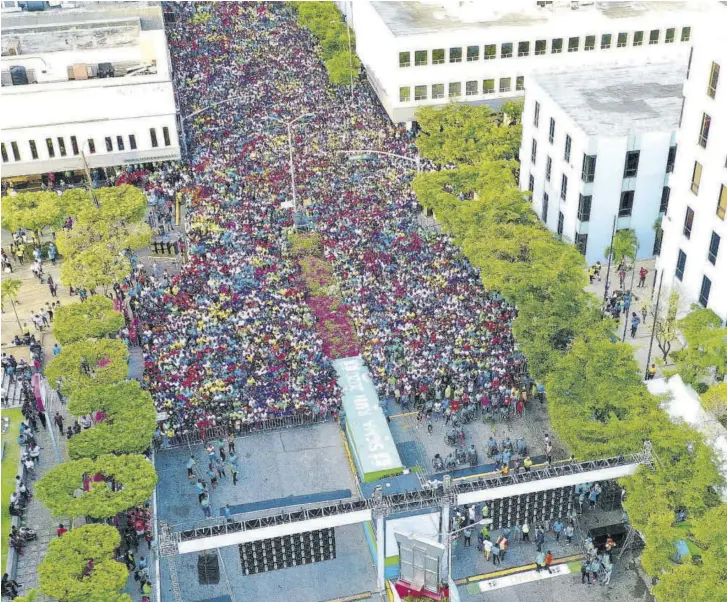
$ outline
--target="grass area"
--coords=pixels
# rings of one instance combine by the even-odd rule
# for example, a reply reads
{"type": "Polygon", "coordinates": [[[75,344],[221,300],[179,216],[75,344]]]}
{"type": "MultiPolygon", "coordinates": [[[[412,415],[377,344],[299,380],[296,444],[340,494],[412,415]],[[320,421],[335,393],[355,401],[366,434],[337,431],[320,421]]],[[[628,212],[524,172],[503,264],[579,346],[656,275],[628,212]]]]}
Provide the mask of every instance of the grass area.
{"type": "Polygon", "coordinates": [[[3,421],[7,417],[10,421],[10,428],[2,437],[2,444],[4,448],[4,453],[2,461],[2,469],[1,485],[2,489],[1,528],[2,535],[1,542],[2,569],[4,573],[9,543],[7,535],[11,528],[11,517],[8,512],[10,496],[15,489],[15,479],[20,452],[20,447],[16,440],[19,435],[19,426],[23,417],[20,409],[10,409],[1,411],[0,416],[3,421]]]}

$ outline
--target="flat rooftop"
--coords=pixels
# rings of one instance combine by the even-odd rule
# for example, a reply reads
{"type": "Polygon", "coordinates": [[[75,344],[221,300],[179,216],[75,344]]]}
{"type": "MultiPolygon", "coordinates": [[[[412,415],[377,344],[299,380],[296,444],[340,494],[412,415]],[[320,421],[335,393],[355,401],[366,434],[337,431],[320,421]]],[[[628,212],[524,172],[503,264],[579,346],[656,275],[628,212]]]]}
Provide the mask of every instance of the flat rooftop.
{"type": "MultiPolygon", "coordinates": [[[[481,0],[460,2],[394,1],[371,1],[372,6],[389,29],[396,36],[417,35],[458,30],[506,27],[545,26],[572,26],[576,28],[587,27],[593,29],[615,25],[614,21],[637,18],[645,16],[692,14],[708,11],[715,4],[701,0],[679,1],[627,1],[597,2],[583,6],[578,10],[572,10],[561,2],[557,6],[549,8],[538,8],[534,0],[515,0],[504,4],[481,0]]],[[[690,24],[674,18],[675,25],[690,24]]]]}
{"type": "Polygon", "coordinates": [[[139,17],[142,30],[162,30],[164,27],[161,2],[137,0],[133,1],[79,1],[75,7],[52,7],[42,11],[26,11],[2,13],[3,31],[13,28],[35,27],[47,25],[71,27],[86,23],[133,17],[139,17]]]}
{"type": "Polygon", "coordinates": [[[687,67],[670,63],[663,63],[573,70],[565,73],[545,73],[532,76],[530,81],[536,83],[588,136],[617,137],[657,131],[677,130],[682,102],[682,89],[687,67]]]}

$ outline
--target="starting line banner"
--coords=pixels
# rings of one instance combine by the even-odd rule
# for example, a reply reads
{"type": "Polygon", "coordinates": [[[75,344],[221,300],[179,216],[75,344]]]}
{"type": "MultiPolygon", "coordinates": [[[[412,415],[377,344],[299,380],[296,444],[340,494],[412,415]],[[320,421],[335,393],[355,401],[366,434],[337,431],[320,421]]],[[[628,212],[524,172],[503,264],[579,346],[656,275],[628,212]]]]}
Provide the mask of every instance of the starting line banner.
{"type": "Polygon", "coordinates": [[[343,406],[345,414],[347,435],[359,470],[364,483],[402,473],[403,466],[391,435],[386,418],[380,406],[377,392],[368,370],[360,356],[349,358],[339,359],[332,362],[338,377],[338,383],[342,390],[343,406]]]}

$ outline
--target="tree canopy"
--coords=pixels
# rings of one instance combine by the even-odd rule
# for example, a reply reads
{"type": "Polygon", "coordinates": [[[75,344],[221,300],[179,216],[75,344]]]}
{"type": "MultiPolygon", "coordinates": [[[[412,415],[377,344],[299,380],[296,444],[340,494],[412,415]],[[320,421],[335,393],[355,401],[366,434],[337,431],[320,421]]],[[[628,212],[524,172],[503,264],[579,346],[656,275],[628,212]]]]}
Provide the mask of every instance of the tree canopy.
{"type": "Polygon", "coordinates": [[[53,323],[53,333],[56,339],[63,345],[89,338],[98,338],[116,333],[124,326],[125,322],[123,314],[113,309],[113,302],[105,296],[97,295],[92,295],[84,302],[61,306],[56,311],[53,323]]]}
{"type": "Polygon", "coordinates": [[[64,215],[63,205],[56,193],[45,191],[19,193],[15,195],[6,195],[2,197],[2,227],[7,230],[12,231],[23,228],[34,233],[37,241],[41,232],[45,227],[58,228],[62,225],[62,219],[64,215]]]}
{"type": "Polygon", "coordinates": [[[141,505],[150,499],[157,480],[157,475],[152,464],[142,455],[102,455],[94,459],[86,458],[62,463],[49,470],[37,484],[35,489],[38,499],[56,516],[88,516],[101,519],[113,516],[132,507],[141,505]],[[83,490],[83,474],[89,475],[92,479],[98,474],[103,480],[91,481],[88,492],[83,490]],[[111,479],[115,484],[117,491],[112,490],[111,479]]]}
{"type": "Polygon", "coordinates": [[[120,535],[116,528],[102,524],[89,524],[68,531],[61,537],[53,540],[49,543],[47,552],[38,570],[41,592],[47,596],[65,602],[132,602],[130,595],[118,593],[127,586],[128,572],[125,564],[115,561],[114,551],[120,544],[120,535]],[[90,559],[93,560],[92,570],[88,568],[90,559]]]}
{"type": "Polygon", "coordinates": [[[671,354],[675,362],[675,372],[679,374],[685,382],[691,385],[700,392],[704,392],[713,378],[721,381],[727,373],[727,328],[723,327],[721,320],[712,310],[694,306],[691,312],[685,317],[678,321],[678,325],[686,341],[686,347],[671,354]]]}
{"type": "Polygon", "coordinates": [[[150,393],[143,390],[137,381],[124,381],[111,385],[88,387],[72,395],[69,402],[69,410],[75,417],[95,412],[104,412],[104,420],[74,436],[68,443],[69,453],[72,458],[94,458],[102,454],[115,453],[141,453],[148,449],[151,443],[156,425],[156,411],[150,393]]]}
{"type": "Polygon", "coordinates": [[[112,384],[125,379],[128,373],[128,350],[125,344],[120,340],[98,339],[87,339],[64,345],[61,352],[50,361],[46,368],[46,375],[51,383],[59,383],[60,390],[65,395],[72,395],[87,387],[94,385],[105,385],[112,384]],[[84,368],[84,364],[88,367],[88,372],[84,368]]]}

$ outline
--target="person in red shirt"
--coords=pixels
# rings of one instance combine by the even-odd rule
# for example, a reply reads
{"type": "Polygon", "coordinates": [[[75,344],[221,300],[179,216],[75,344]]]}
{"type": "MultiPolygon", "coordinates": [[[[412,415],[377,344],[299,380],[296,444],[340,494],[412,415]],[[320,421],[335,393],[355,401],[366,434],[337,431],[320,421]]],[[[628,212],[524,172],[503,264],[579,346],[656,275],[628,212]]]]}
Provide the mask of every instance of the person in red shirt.
{"type": "Polygon", "coordinates": [[[58,537],[61,537],[67,530],[64,526],[63,524],[59,524],[59,527],[56,532],[58,537]]]}
{"type": "Polygon", "coordinates": [[[551,567],[553,560],[552,552],[549,549],[545,557],[545,566],[548,572],[552,574],[551,567]]]}

